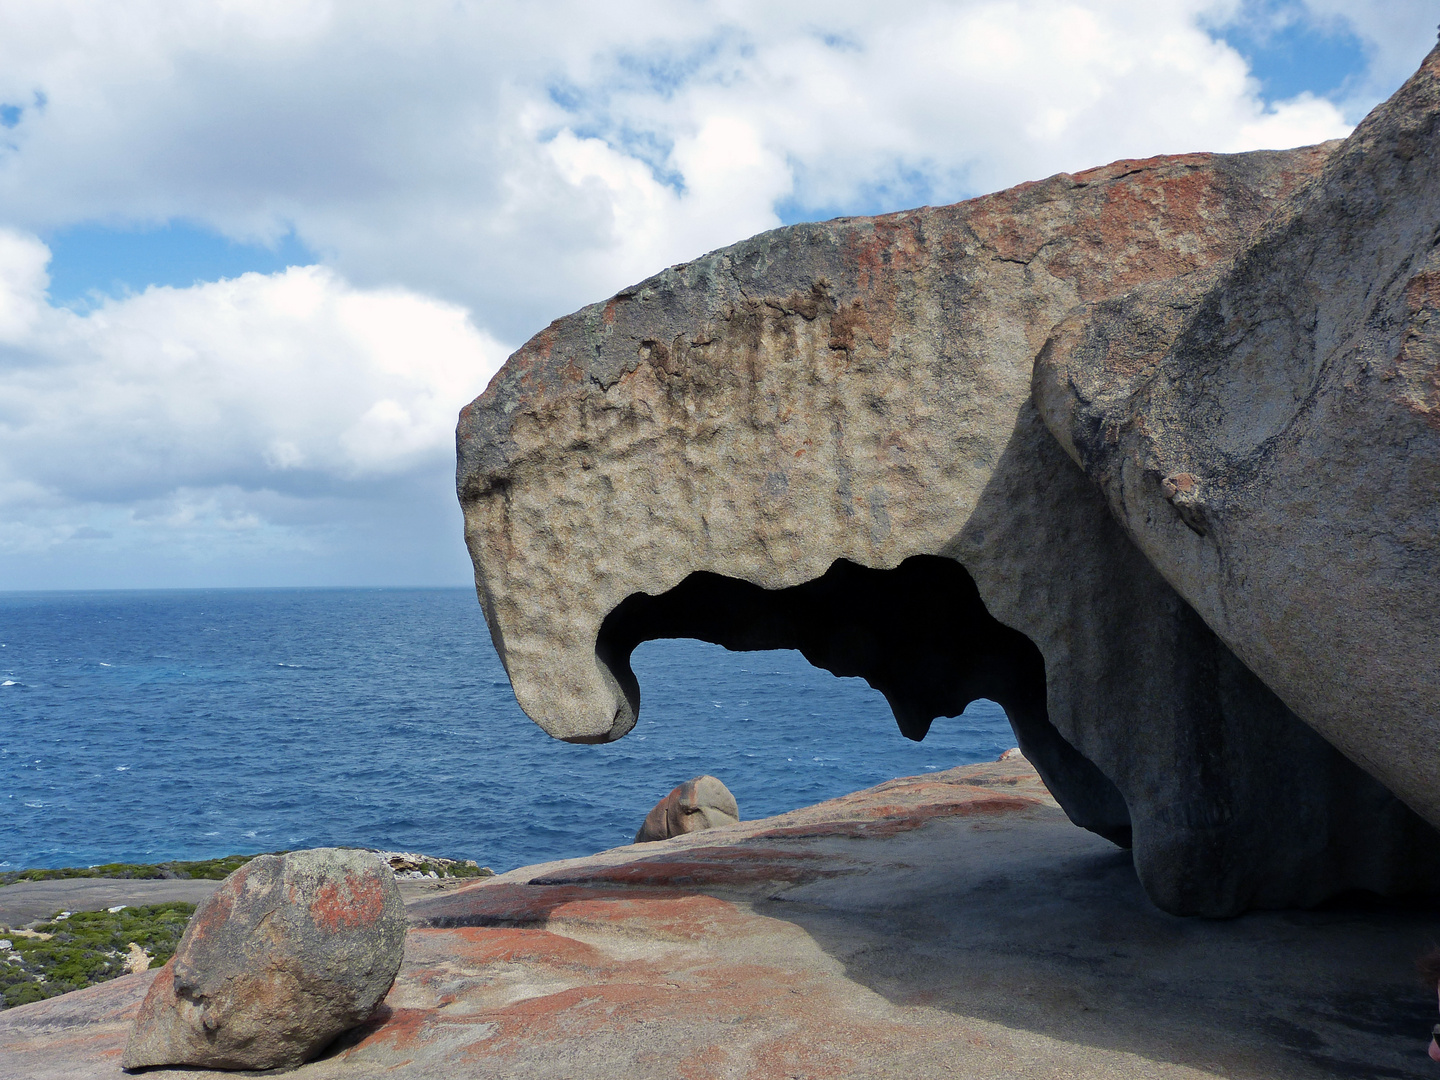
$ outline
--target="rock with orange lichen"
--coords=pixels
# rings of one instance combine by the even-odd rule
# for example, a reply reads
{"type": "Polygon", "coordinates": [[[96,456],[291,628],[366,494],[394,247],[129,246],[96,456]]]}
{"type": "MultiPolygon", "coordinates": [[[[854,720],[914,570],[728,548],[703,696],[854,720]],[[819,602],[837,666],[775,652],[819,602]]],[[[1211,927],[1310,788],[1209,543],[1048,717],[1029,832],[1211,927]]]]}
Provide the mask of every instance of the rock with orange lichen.
{"type": "Polygon", "coordinates": [[[165,1065],[192,1065],[231,1069],[294,1067],[312,1058],[341,1033],[365,1021],[392,985],[403,958],[406,924],[403,901],[390,869],[368,852],[330,848],[259,857],[234,872],[195,913],[173,959],[163,967],[151,985],[127,1042],[121,1064],[128,1069],[165,1065]]]}
{"type": "MultiPolygon", "coordinates": [[[[509,872],[411,902],[404,966],[375,1015],[295,1073],[297,1080],[734,1080],[813,1078],[966,1080],[1329,1080],[1342,1075],[1428,1080],[1422,1041],[1398,1037],[1403,1025],[1427,1031],[1425,990],[1414,981],[1411,958],[1440,935],[1440,912],[1369,904],[1305,913],[1254,913],[1232,920],[1175,920],[1146,901],[1127,854],[1069,823],[1024,757],[930,772],[774,817],[509,872]]],[[[6,1080],[122,1080],[118,1062],[126,1031],[156,974],[154,970],[0,1013],[0,1075],[6,1080]]],[[[186,1080],[226,1080],[223,1073],[194,1069],[186,1080]]]]}
{"type": "Polygon", "coordinates": [[[635,838],[636,843],[656,841],[737,822],[739,818],[738,804],[729,789],[717,778],[707,774],[695,778],[676,787],[650,811],[635,838]]]}

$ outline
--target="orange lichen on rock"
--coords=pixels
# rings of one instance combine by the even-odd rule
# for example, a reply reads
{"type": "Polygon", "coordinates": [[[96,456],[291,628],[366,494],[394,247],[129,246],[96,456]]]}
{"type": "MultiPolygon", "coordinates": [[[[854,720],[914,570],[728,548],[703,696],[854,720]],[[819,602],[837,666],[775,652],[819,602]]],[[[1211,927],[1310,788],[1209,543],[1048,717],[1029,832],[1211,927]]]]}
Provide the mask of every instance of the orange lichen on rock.
{"type": "Polygon", "coordinates": [[[372,855],[354,850],[316,849],[254,859],[228,877],[196,913],[175,954],[151,984],[128,1038],[122,1062],[129,1069],[168,1065],[194,1065],[228,1069],[294,1067],[314,1056],[339,1034],[363,1022],[390,988],[402,960],[405,925],[403,903],[389,867],[372,855]]]}
{"type": "Polygon", "coordinates": [[[316,925],[325,931],[331,933],[372,923],[382,916],[387,895],[380,878],[346,875],[343,880],[324,881],[320,886],[310,906],[311,915],[316,925]]]}
{"type": "MultiPolygon", "coordinates": [[[[1417,1075],[1386,1026],[1360,1029],[1347,1021],[1354,1000],[1391,1001],[1411,992],[1406,958],[1440,931],[1435,915],[1389,911],[1265,916],[1183,923],[1159,912],[1141,894],[1127,854],[1067,822],[1022,757],[906,778],[777,817],[512,872],[412,903],[401,972],[374,1015],[296,1073],[303,1080],[490,1080],[579,1076],[610,1080],[787,1080],[792,1077],[1016,1078],[1061,1076],[1099,1080],[1190,1080],[1220,1074],[1246,1080],[1321,1080],[1360,1060],[1390,1076],[1417,1075]],[[687,885],[626,884],[624,867],[694,864],[745,869],[759,870],[687,885]],[[921,823],[883,838],[862,828],[899,820],[921,823]],[[1295,1032],[1309,1050],[1300,1056],[1275,1031],[1295,1032]],[[1264,995],[1235,995],[1235,985],[1264,987],[1264,995]]],[[[165,988],[170,970],[135,975],[0,1014],[0,1055],[6,1080],[119,1079],[116,1057],[146,989],[165,988]]],[[[222,1080],[226,1074],[195,1069],[194,1080],[222,1080]]]]}

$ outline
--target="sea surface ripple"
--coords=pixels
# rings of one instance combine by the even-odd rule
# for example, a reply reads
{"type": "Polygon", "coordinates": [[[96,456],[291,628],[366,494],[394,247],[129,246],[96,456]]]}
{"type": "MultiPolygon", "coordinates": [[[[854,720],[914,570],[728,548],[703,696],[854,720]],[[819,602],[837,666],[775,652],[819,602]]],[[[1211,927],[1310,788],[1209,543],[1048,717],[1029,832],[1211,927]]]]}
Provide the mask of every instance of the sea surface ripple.
{"type": "Polygon", "coordinates": [[[637,648],[633,663],[643,694],[637,729],[616,744],[577,747],[550,739],[520,712],[471,589],[295,589],[0,594],[0,869],[192,858],[329,845],[359,845],[473,859],[498,870],[628,844],[649,808],[679,782],[708,771],[730,786],[746,819],[771,815],[905,775],[993,758],[1015,741],[1000,707],[977,701],[961,717],[937,720],[923,744],[902,738],[883,698],[860,679],[836,678],[789,651],[734,653],[693,640],[657,641],[637,648]]]}

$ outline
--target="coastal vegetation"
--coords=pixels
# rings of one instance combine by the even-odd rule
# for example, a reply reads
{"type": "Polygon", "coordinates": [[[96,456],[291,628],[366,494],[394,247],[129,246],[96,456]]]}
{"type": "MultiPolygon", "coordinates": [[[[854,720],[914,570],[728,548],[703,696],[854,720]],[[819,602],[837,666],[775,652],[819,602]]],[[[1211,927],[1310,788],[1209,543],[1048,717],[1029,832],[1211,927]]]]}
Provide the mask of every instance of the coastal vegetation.
{"type": "Polygon", "coordinates": [[[388,863],[397,876],[405,876],[412,872],[416,872],[423,876],[428,876],[433,873],[437,878],[469,878],[493,876],[495,872],[488,867],[482,867],[473,860],[453,860],[437,857],[408,858],[403,856],[389,858],[388,863]]]}
{"type": "MultiPolygon", "coordinates": [[[[214,859],[186,861],[174,860],[155,864],[111,863],[85,867],[27,869],[0,873],[0,887],[18,882],[86,878],[149,880],[160,879],[198,879],[221,880],[258,855],[229,855],[214,859]]],[[[433,871],[438,877],[466,878],[488,876],[494,873],[487,867],[481,867],[473,860],[455,860],[439,857],[381,853],[398,875],[413,871],[428,875],[433,871]]],[[[280,851],[271,854],[282,855],[288,852],[280,851]]]]}
{"type": "Polygon", "coordinates": [[[0,930],[0,1007],[8,1008],[30,1003],[112,979],[129,972],[163,964],[172,955],[196,906],[189,903],[175,902],[91,912],[58,912],[50,920],[26,930],[0,930]]]}
{"type": "Polygon", "coordinates": [[[85,867],[30,869],[0,873],[0,887],[22,881],[41,881],[76,878],[141,879],[198,879],[221,880],[256,855],[231,855],[222,858],[188,861],[168,861],[155,864],[114,863],[85,867]]]}

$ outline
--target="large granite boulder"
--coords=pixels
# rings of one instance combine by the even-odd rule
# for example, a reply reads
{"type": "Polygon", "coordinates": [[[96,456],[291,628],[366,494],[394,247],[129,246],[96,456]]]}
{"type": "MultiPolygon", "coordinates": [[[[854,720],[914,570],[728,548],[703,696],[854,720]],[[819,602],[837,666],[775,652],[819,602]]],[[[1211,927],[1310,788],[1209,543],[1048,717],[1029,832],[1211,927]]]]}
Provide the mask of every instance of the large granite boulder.
{"type": "Polygon", "coordinates": [[[126,1070],[165,1065],[191,1065],[230,1069],[263,1069],[297,1066],[322,1051],[339,1034],[366,1021],[391,986],[403,960],[406,925],[403,902],[391,870],[371,854],[355,850],[316,849],[254,859],[231,874],[193,916],[173,958],[160,970],[143,1002],[122,1057],[126,1070]]]}
{"type": "Polygon", "coordinates": [[[1293,195],[1233,262],[1093,303],[1068,319],[1046,345],[1036,371],[1036,396],[1050,430],[1103,491],[1115,517],[1151,562],[1230,648],[1290,708],[1433,824],[1440,821],[1440,605],[1440,98],[1440,49],[1401,89],[1360,124],[1311,185],[1293,195]]]}
{"type": "Polygon", "coordinates": [[[738,804],[729,789],[718,778],[705,774],[677,786],[649,812],[636,835],[634,843],[656,841],[739,822],[738,804]]]}
{"type": "Polygon", "coordinates": [[[551,325],[514,355],[459,421],[457,482],[481,603],[520,704],[551,735],[580,743],[615,740],[632,728],[641,702],[629,655],[645,639],[689,635],[736,649],[792,647],[833,673],[864,677],[887,697],[903,733],[914,739],[979,696],[1004,706],[1022,747],[1073,821],[1134,849],[1135,866],[1152,900],[1169,911],[1212,915],[1314,902],[1351,887],[1393,893],[1440,886],[1440,844],[1434,831],[1300,720],[1230,649],[1133,544],[1098,490],[1049,433],[1031,401],[1034,357],[1069,311],[1184,275],[1214,271],[1248,245],[1273,212],[1321,170],[1335,145],[1230,156],[1200,154],[1117,163],[950,206],[779,229],[674,268],[551,325]]]}

